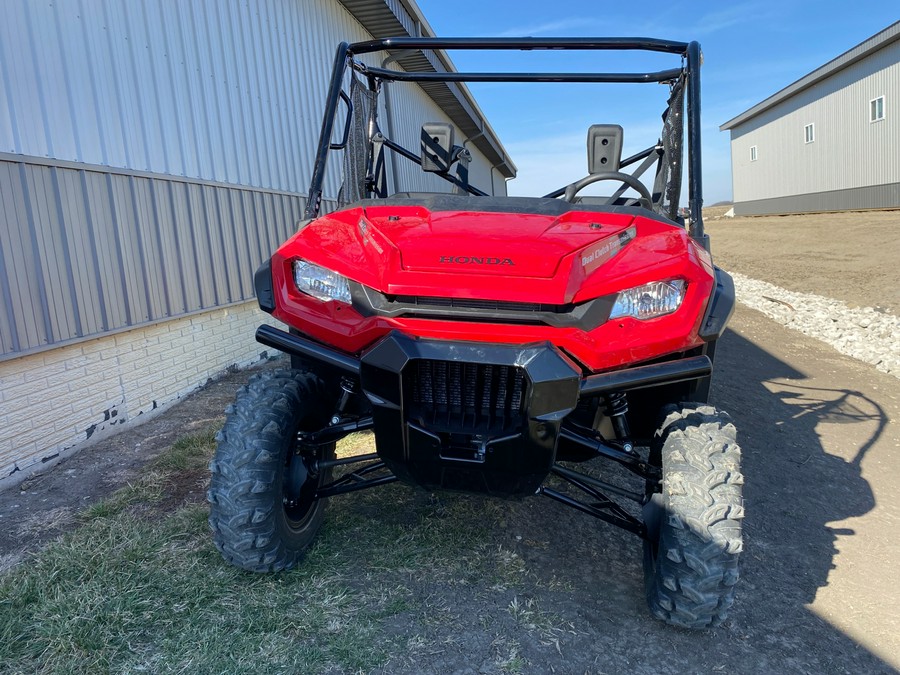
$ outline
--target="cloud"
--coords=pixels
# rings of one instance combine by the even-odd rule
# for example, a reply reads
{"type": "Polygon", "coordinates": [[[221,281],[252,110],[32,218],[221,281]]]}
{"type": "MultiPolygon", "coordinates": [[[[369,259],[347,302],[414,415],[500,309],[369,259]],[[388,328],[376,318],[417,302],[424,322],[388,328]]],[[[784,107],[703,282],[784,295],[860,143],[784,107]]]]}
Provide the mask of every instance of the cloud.
{"type": "Polygon", "coordinates": [[[690,22],[686,22],[684,12],[667,11],[650,19],[645,18],[635,25],[636,32],[651,35],[684,36],[684,39],[698,39],[743,24],[766,24],[767,29],[772,25],[778,25],[777,20],[782,14],[781,8],[768,3],[754,2],[745,2],[690,18],[690,22]]]}
{"type": "Polygon", "coordinates": [[[696,36],[708,35],[743,23],[756,22],[769,22],[778,14],[770,4],[756,3],[741,3],[724,9],[707,13],[693,23],[693,31],[696,36]]]}
{"type": "Polygon", "coordinates": [[[586,23],[584,19],[575,17],[571,18],[553,21],[540,24],[515,27],[498,33],[498,37],[529,37],[561,31],[576,27],[584,28],[586,23]]]}

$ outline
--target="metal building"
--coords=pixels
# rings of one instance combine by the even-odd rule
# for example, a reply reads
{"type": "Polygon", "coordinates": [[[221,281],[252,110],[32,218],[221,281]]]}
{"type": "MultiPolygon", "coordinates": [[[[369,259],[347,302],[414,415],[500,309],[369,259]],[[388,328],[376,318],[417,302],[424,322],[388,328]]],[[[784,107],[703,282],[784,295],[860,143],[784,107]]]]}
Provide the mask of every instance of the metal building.
{"type": "MultiPolygon", "coordinates": [[[[433,33],[413,0],[245,0],[225,3],[196,0],[61,0],[51,3],[8,0],[0,24],[0,468],[0,480],[50,460],[113,426],[159,409],[231,365],[251,362],[263,350],[253,341],[253,328],[265,319],[253,301],[252,271],[291,233],[303,214],[328,79],[338,42],[433,33]]],[[[402,145],[415,149],[423,121],[451,121],[472,144],[471,182],[500,195],[516,170],[465,85],[393,85],[383,121],[402,145]]],[[[407,162],[394,166],[392,174],[413,190],[449,190],[447,184],[407,162]]],[[[398,68],[412,58],[434,69],[453,68],[445,54],[401,55],[398,68]]],[[[340,187],[340,166],[331,165],[324,200],[333,204],[340,187]]]]}
{"type": "Polygon", "coordinates": [[[897,22],[720,126],[731,133],[731,148],[735,215],[776,214],[878,208],[900,207],[900,22],[897,22]]]}

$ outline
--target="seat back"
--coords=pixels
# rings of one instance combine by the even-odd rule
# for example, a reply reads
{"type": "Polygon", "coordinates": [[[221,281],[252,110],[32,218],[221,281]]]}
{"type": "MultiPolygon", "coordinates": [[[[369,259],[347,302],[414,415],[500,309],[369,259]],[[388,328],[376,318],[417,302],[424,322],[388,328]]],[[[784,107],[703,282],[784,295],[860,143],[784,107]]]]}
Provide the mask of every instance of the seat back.
{"type": "Polygon", "coordinates": [[[589,127],[587,141],[588,167],[589,174],[605,172],[618,172],[620,166],[623,140],[623,129],[620,125],[604,124],[596,124],[589,127]]]}
{"type": "Polygon", "coordinates": [[[448,172],[453,162],[452,155],[454,145],[454,127],[448,123],[431,122],[423,124],[421,132],[421,168],[427,172],[448,172]]]}

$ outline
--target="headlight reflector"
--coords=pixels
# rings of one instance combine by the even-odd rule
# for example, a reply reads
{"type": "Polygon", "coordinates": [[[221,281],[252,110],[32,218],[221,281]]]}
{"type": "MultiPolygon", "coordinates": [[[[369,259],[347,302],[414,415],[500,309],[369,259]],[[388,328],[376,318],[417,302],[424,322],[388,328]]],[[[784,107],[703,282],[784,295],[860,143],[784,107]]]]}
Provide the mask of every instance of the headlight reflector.
{"type": "Polygon", "coordinates": [[[685,280],[670,280],[653,282],[620,292],[617,298],[609,318],[614,319],[629,316],[641,320],[646,320],[669,314],[677,310],[684,298],[685,290],[685,280]]]}
{"type": "Polygon", "coordinates": [[[347,279],[341,275],[320,266],[298,258],[293,263],[293,273],[296,286],[300,291],[325,302],[336,300],[351,305],[351,296],[347,279]]]}

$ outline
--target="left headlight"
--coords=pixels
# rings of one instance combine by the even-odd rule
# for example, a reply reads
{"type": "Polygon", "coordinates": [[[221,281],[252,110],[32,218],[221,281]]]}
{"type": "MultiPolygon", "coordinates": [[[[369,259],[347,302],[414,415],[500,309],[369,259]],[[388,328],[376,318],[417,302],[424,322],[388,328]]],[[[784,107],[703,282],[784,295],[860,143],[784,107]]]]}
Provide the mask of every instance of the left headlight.
{"type": "Polygon", "coordinates": [[[628,316],[643,320],[650,319],[669,314],[677,310],[684,298],[685,292],[685,280],[671,280],[654,282],[620,292],[617,298],[610,315],[610,319],[614,319],[628,316]]]}
{"type": "Polygon", "coordinates": [[[332,271],[299,258],[293,262],[293,273],[296,286],[300,291],[325,302],[335,300],[351,305],[351,296],[347,278],[332,271]]]}

